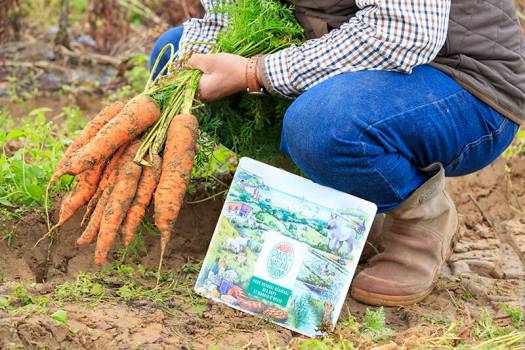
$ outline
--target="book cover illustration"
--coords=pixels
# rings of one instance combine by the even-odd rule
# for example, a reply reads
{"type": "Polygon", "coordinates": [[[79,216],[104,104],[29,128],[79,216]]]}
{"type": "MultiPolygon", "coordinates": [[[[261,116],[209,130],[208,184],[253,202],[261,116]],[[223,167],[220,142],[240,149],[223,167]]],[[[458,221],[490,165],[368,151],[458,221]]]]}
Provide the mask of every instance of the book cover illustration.
{"type": "Polygon", "coordinates": [[[268,319],[277,324],[308,336],[321,335],[323,330],[332,329],[338,318],[376,211],[374,204],[344,193],[314,183],[308,180],[249,158],[242,158],[234,177],[195,287],[195,292],[240,310],[268,319]]]}

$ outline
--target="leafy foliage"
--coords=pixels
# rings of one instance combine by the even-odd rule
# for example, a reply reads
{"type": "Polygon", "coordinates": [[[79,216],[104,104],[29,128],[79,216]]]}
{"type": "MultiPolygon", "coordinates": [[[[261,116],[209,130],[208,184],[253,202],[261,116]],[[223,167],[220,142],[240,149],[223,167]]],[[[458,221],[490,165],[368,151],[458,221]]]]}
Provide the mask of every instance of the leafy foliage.
{"type": "MultiPolygon", "coordinates": [[[[161,118],[146,132],[143,143],[135,160],[142,160],[145,154],[149,152],[157,154],[165,139],[165,132],[172,118],[181,113],[188,113],[192,108],[197,110],[201,127],[200,151],[196,158],[195,167],[200,168],[209,160],[210,146],[217,140],[241,155],[247,155],[269,161],[276,153],[280,132],[282,119],[289,102],[281,98],[269,96],[254,96],[242,94],[201,106],[192,105],[197,90],[201,72],[184,68],[184,63],[187,57],[180,57],[179,61],[175,62],[174,48],[167,45],[163,50],[170,54],[170,63],[161,69],[167,69],[167,75],[158,77],[154,81],[150,80],[146,83],[145,93],[152,96],[162,110],[161,118]]],[[[214,10],[227,15],[229,23],[226,30],[218,35],[217,42],[212,48],[212,52],[225,52],[247,57],[272,53],[289,46],[301,44],[303,37],[303,30],[296,21],[291,7],[276,0],[242,0],[229,4],[221,4],[214,10]]],[[[283,162],[269,162],[280,166],[283,162]]]]}
{"type": "MultiPolygon", "coordinates": [[[[0,206],[11,208],[21,206],[40,208],[45,204],[45,189],[52,174],[56,163],[61,156],[64,144],[69,142],[74,135],[66,129],[69,128],[76,129],[78,125],[82,124],[81,119],[82,114],[74,109],[68,109],[63,112],[68,118],[68,122],[60,129],[46,120],[46,115],[50,110],[46,108],[39,108],[30,112],[27,116],[16,122],[19,127],[15,127],[15,122],[7,111],[0,112],[0,123],[5,126],[0,130],[0,146],[2,150],[0,157],[0,206]]],[[[56,192],[69,189],[72,179],[71,177],[64,177],[51,190],[56,192]]]]}
{"type": "Polygon", "coordinates": [[[89,275],[84,273],[80,273],[74,282],[66,282],[63,284],[58,286],[55,292],[57,299],[63,301],[67,300],[76,301],[88,301],[99,300],[103,298],[105,293],[103,285],[97,282],[89,275]]]}
{"type": "Polygon", "coordinates": [[[296,20],[293,13],[292,7],[275,0],[243,0],[218,6],[217,11],[224,13],[228,16],[228,28],[223,32],[218,35],[218,51],[237,54],[245,57],[249,57],[258,54],[269,54],[294,44],[300,44],[303,34],[303,30],[296,20]]]}
{"type": "MultiPolygon", "coordinates": [[[[283,156],[279,155],[278,148],[283,116],[291,101],[275,96],[255,96],[244,93],[211,103],[208,103],[200,113],[201,125],[208,125],[214,128],[210,131],[219,141],[239,154],[255,157],[280,166],[286,163],[283,156]]],[[[218,8],[217,10],[227,14],[229,23],[227,29],[218,36],[217,51],[237,54],[247,57],[272,53],[292,45],[299,45],[303,39],[303,31],[294,16],[292,7],[275,0],[242,0],[218,8]]]]}
{"type": "Polygon", "coordinates": [[[34,302],[33,298],[28,292],[21,284],[17,284],[14,291],[13,290],[12,296],[21,306],[25,306],[31,304],[35,303],[34,302]]]}

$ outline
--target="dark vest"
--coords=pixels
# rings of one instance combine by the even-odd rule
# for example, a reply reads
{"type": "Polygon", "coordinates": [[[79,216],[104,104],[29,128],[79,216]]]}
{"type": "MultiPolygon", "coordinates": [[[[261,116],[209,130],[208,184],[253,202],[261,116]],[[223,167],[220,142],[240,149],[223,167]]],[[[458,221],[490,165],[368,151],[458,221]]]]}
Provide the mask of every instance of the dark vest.
{"type": "MultiPolygon", "coordinates": [[[[449,75],[471,93],[510,119],[520,124],[525,121],[525,42],[512,0],[452,0],[448,32],[445,44],[431,65],[449,75]]],[[[349,20],[358,10],[355,0],[291,0],[295,5],[296,17],[304,28],[307,38],[319,37],[349,20]]]]}

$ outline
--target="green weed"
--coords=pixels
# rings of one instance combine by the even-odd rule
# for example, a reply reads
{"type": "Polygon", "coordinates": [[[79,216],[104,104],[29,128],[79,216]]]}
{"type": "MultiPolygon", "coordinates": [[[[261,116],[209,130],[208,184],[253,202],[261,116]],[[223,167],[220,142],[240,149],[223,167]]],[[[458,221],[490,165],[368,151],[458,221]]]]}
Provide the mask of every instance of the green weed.
{"type": "Polygon", "coordinates": [[[106,293],[104,285],[94,280],[94,276],[81,272],[76,278],[75,282],[66,282],[63,284],[58,286],[55,291],[55,296],[58,301],[68,301],[91,302],[98,302],[106,297],[106,293]]]}
{"type": "Polygon", "coordinates": [[[18,62],[19,58],[16,55],[13,61],[13,68],[10,75],[7,79],[9,84],[8,93],[11,101],[16,103],[23,104],[28,100],[29,100],[41,94],[37,84],[34,83],[36,74],[36,70],[30,69],[28,70],[21,67],[18,62]]]}
{"type": "Polygon", "coordinates": [[[346,307],[345,311],[341,316],[339,321],[337,325],[337,328],[342,330],[356,332],[360,329],[360,325],[356,318],[352,315],[348,306],[347,304],[346,307]]]}
{"type": "Polygon", "coordinates": [[[90,304],[96,304],[100,302],[116,302],[123,301],[127,302],[146,301],[153,303],[169,314],[173,314],[183,305],[189,305],[201,311],[205,310],[203,306],[207,304],[208,300],[194,294],[191,289],[194,283],[199,266],[189,263],[176,272],[165,272],[162,276],[160,285],[156,287],[156,271],[147,269],[140,265],[136,268],[116,262],[102,268],[99,272],[92,274],[80,273],[74,282],[66,282],[60,285],[55,289],[54,296],[59,303],[68,302],[80,302],[90,304]]]}
{"type": "Polygon", "coordinates": [[[132,68],[125,73],[125,77],[126,77],[133,92],[139,93],[143,91],[145,82],[147,81],[150,73],[149,71],[148,62],[149,59],[148,56],[142,53],[136,53],[131,56],[129,61],[132,68]]]}
{"type": "Polygon", "coordinates": [[[355,349],[352,343],[347,340],[335,340],[331,338],[320,338],[318,339],[310,339],[301,341],[299,345],[299,350],[351,350],[355,349]]]}
{"type": "Polygon", "coordinates": [[[33,298],[28,292],[21,284],[17,284],[14,291],[12,293],[12,297],[16,303],[17,303],[22,306],[27,306],[25,305],[33,304],[34,302],[33,298]]]}
{"type": "Polygon", "coordinates": [[[495,338],[503,335],[508,332],[501,328],[496,325],[487,310],[484,310],[480,316],[480,320],[473,326],[472,333],[474,339],[485,340],[495,338]]]}
{"type": "Polygon", "coordinates": [[[512,324],[516,329],[522,329],[525,325],[525,311],[521,309],[518,307],[514,307],[507,305],[502,305],[501,309],[510,317],[512,324]]]}
{"type": "Polygon", "coordinates": [[[15,313],[35,313],[45,314],[47,311],[46,307],[49,302],[49,298],[45,296],[34,296],[29,293],[21,284],[17,284],[14,290],[11,294],[10,300],[6,303],[3,303],[5,308],[9,311],[15,313]]]}
{"type": "MultiPolygon", "coordinates": [[[[0,155],[0,206],[13,209],[22,206],[30,208],[42,208],[45,203],[45,189],[52,174],[56,163],[61,156],[64,144],[70,142],[71,133],[66,127],[76,128],[79,124],[80,113],[73,109],[65,109],[64,113],[71,117],[70,121],[60,128],[45,119],[51,109],[45,108],[38,108],[28,113],[26,117],[22,118],[15,123],[12,116],[6,111],[0,112],[0,123],[4,126],[0,131],[0,147],[3,151],[0,155]]],[[[66,176],[51,188],[51,192],[65,191],[69,189],[72,181],[72,177],[66,176]]]]}
{"type": "Polygon", "coordinates": [[[2,232],[2,238],[6,243],[9,248],[11,248],[13,239],[14,237],[15,231],[11,229],[5,230],[7,231],[2,232]]]}
{"type": "Polygon", "coordinates": [[[141,224],[134,237],[130,244],[126,247],[122,247],[118,250],[117,255],[117,260],[121,265],[129,259],[133,262],[139,262],[142,258],[142,257],[147,255],[147,249],[144,238],[144,233],[151,236],[158,237],[159,235],[154,226],[145,219],[141,223],[141,224]]]}
{"type": "Polygon", "coordinates": [[[59,116],[64,118],[64,121],[60,128],[63,130],[60,130],[62,134],[66,133],[68,135],[59,135],[62,136],[69,136],[71,133],[71,131],[81,131],[86,124],[86,120],[84,116],[84,112],[79,109],[78,106],[65,106],[62,108],[62,112],[59,116]]]}
{"type": "Polygon", "coordinates": [[[467,289],[464,293],[463,296],[462,296],[465,301],[469,302],[473,301],[474,297],[472,291],[467,289]]]}
{"type": "Polygon", "coordinates": [[[365,315],[362,322],[361,331],[362,335],[372,341],[377,342],[385,341],[394,334],[394,331],[385,325],[385,315],[383,307],[381,307],[374,310],[367,308],[365,315]]]}
{"type": "Polygon", "coordinates": [[[0,310],[8,310],[8,309],[10,305],[9,300],[5,298],[0,297],[0,310]]]}
{"type": "Polygon", "coordinates": [[[60,324],[67,322],[68,317],[67,316],[67,312],[63,310],[58,310],[49,316],[53,319],[59,323],[62,323],[60,324]]]}
{"type": "Polygon", "coordinates": [[[525,151],[525,130],[520,129],[517,134],[514,141],[511,146],[508,147],[503,153],[503,157],[509,159],[516,156],[523,154],[525,151]]]}

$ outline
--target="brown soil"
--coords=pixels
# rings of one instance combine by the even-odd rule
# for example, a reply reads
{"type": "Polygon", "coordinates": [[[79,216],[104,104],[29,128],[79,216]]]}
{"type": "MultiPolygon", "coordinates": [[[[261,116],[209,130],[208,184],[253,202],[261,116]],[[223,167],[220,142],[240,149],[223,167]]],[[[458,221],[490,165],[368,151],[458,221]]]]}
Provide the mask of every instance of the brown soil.
{"type": "MultiPolygon", "coordinates": [[[[524,307],[525,298],[525,216],[521,209],[525,189],[524,164],[520,158],[507,163],[512,172],[505,171],[506,160],[500,159],[483,171],[466,177],[449,179],[448,188],[458,206],[461,224],[453,254],[434,292],[422,302],[412,307],[386,309],[388,325],[399,333],[393,338],[398,344],[415,340],[410,335],[428,333],[425,320],[430,317],[434,320],[476,319],[485,308],[502,324],[510,321],[499,311],[501,303],[524,307]]],[[[16,348],[17,344],[27,348],[58,348],[126,349],[134,347],[152,349],[182,348],[204,348],[213,343],[219,348],[235,348],[250,344],[249,348],[267,348],[267,333],[272,345],[285,346],[296,341],[296,334],[221,305],[210,303],[207,311],[195,311],[181,300],[180,309],[184,311],[175,317],[165,313],[152,302],[123,302],[101,303],[94,306],[77,303],[67,303],[61,308],[68,312],[68,326],[59,325],[48,316],[35,313],[14,315],[0,313],[0,348],[16,348]]],[[[17,222],[4,222],[0,231],[14,230],[14,240],[10,248],[2,241],[0,245],[0,278],[6,283],[0,284],[0,295],[13,290],[14,282],[23,281],[35,295],[49,295],[57,284],[67,280],[71,281],[81,272],[94,272],[98,270],[93,261],[93,247],[78,250],[73,243],[80,233],[79,226],[82,213],[78,214],[62,228],[47,257],[48,240],[34,248],[34,244],[47,230],[44,222],[38,215],[29,215],[17,222]]],[[[222,200],[210,200],[204,203],[184,206],[166,257],[166,268],[176,270],[190,259],[203,259],[222,204],[222,200]]],[[[147,255],[141,260],[145,267],[155,267],[159,257],[158,238],[146,235],[147,255]]],[[[346,310],[356,317],[363,315],[366,307],[348,297],[346,310]]]]}

